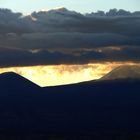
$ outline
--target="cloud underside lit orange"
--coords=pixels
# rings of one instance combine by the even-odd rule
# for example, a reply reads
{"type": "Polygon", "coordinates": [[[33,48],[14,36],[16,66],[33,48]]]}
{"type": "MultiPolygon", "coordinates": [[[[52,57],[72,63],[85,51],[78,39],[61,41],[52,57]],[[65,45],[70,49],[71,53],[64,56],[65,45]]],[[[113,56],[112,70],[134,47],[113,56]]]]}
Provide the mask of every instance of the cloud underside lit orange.
{"type": "Polygon", "coordinates": [[[137,63],[127,62],[116,62],[110,63],[112,62],[107,62],[105,63],[88,64],[82,65],[61,65],[43,66],[38,66],[20,67],[1,68],[0,69],[0,73],[12,71],[17,73],[28,79],[41,86],[51,86],[68,84],[72,83],[76,83],[84,81],[92,80],[101,78],[103,76],[109,72],[116,67],[123,65],[133,65],[137,63]]]}

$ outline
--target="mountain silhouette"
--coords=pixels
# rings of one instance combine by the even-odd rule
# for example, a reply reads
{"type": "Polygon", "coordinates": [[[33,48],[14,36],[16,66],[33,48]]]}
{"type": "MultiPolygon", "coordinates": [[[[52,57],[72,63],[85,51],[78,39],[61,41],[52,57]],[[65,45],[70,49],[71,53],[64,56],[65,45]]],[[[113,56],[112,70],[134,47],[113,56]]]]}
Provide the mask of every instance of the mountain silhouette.
{"type": "Polygon", "coordinates": [[[125,66],[120,66],[116,68],[101,78],[101,80],[106,80],[121,79],[140,79],[140,66],[134,65],[130,66],[132,65],[123,65],[125,66]]]}
{"type": "Polygon", "coordinates": [[[131,80],[125,79],[107,80],[91,81],[68,85],[61,86],[47,87],[42,88],[33,83],[26,79],[21,76],[14,73],[5,73],[0,75],[0,138],[4,136],[11,136],[15,139],[19,139],[19,137],[24,137],[27,139],[49,139],[49,135],[51,139],[61,139],[60,136],[62,136],[62,139],[106,139],[110,140],[115,139],[126,136],[131,137],[135,135],[140,137],[140,111],[140,79],[135,79],[131,80]]]}
{"type": "Polygon", "coordinates": [[[1,74],[0,75],[0,88],[14,90],[14,89],[17,90],[17,89],[24,90],[34,89],[35,87],[35,89],[39,88],[39,86],[25,78],[13,72],[6,72],[1,74]]]}

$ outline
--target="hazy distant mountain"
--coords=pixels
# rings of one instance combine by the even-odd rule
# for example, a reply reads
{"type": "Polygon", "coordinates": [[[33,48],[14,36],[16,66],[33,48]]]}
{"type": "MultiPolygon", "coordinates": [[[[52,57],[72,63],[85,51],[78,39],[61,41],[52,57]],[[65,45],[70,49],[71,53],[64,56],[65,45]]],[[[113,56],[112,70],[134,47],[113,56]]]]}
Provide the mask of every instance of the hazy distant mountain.
{"type": "Polygon", "coordinates": [[[82,17],[83,17],[83,15],[74,11],[71,11],[63,7],[62,8],[54,9],[47,11],[34,12],[33,11],[32,16],[42,23],[42,22],[44,23],[48,22],[46,23],[54,23],[54,20],[56,23],[56,20],[59,24],[64,22],[64,21],[79,17],[79,16],[82,17]]]}
{"type": "Polygon", "coordinates": [[[140,66],[134,65],[130,66],[132,65],[127,65],[123,66],[120,66],[116,68],[101,78],[101,80],[107,80],[122,79],[140,79],[140,66]]]}

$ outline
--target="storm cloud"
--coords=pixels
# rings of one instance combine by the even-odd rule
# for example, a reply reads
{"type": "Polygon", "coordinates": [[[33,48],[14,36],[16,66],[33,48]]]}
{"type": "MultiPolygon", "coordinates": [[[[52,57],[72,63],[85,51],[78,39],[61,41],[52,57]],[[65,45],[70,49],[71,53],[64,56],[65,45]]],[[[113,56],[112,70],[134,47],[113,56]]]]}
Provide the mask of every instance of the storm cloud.
{"type": "Polygon", "coordinates": [[[0,67],[19,66],[42,65],[65,64],[83,64],[95,62],[101,62],[108,61],[106,62],[119,61],[140,61],[140,11],[132,12],[127,11],[123,10],[112,9],[108,12],[100,11],[93,13],[82,14],[74,11],[70,11],[64,8],[54,10],[34,12],[29,15],[22,15],[22,13],[15,13],[8,9],[0,9],[0,67]]]}

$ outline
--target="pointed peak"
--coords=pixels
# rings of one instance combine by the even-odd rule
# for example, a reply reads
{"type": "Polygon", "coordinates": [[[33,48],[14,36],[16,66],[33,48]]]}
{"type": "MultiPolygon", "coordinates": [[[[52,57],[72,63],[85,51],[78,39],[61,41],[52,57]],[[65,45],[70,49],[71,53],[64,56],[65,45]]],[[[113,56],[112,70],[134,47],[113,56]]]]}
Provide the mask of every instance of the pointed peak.
{"type": "Polygon", "coordinates": [[[0,77],[5,76],[6,77],[10,76],[11,77],[16,77],[14,76],[18,77],[16,76],[21,77],[23,77],[18,74],[14,72],[10,71],[11,72],[5,72],[0,74],[0,77]]]}
{"type": "Polygon", "coordinates": [[[12,86],[16,86],[17,85],[21,87],[29,87],[27,86],[32,87],[40,87],[34,83],[33,82],[18,74],[14,72],[6,72],[1,74],[0,75],[0,85],[6,86],[8,84],[12,86]]]}

